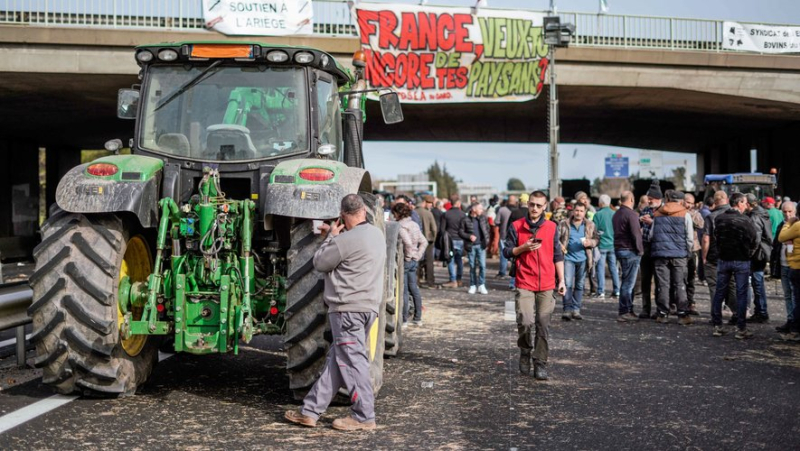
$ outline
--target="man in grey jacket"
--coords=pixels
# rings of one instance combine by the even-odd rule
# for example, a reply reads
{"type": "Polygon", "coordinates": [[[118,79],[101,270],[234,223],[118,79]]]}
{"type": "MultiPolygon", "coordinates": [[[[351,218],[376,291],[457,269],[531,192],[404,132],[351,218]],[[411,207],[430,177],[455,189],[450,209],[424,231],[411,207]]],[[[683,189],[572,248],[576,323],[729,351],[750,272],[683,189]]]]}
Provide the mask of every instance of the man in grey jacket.
{"type": "Polygon", "coordinates": [[[313,259],[315,269],[325,274],[324,301],[328,308],[328,315],[333,339],[322,374],[303,401],[303,407],[298,411],[286,411],[286,420],[313,428],[341,387],[347,388],[352,404],[352,415],[333,421],[333,428],[346,431],[375,429],[374,398],[369,372],[370,365],[366,344],[369,331],[377,317],[383,288],[382,278],[386,259],[385,241],[381,231],[366,221],[366,207],[362,199],[354,193],[344,197],[341,203],[341,218],[331,225],[323,224],[319,229],[326,237],[313,259]]]}

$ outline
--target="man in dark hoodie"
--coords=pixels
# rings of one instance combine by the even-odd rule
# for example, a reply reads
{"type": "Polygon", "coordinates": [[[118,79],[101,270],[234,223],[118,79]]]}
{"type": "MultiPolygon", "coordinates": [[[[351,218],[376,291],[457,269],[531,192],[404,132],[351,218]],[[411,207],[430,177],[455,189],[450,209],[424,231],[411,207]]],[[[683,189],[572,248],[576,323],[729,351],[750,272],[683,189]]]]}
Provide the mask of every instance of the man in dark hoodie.
{"type": "Polygon", "coordinates": [[[737,307],[737,330],[735,338],[740,339],[752,338],[753,334],[746,327],[746,313],[748,301],[748,280],[750,273],[750,262],[752,257],[759,245],[759,237],[751,219],[745,215],[747,202],[744,193],[733,193],[730,198],[730,208],[716,218],[714,232],[719,258],[717,269],[717,284],[721,289],[716,290],[712,305],[712,322],[714,326],[713,336],[718,337],[722,336],[725,332],[722,326],[722,316],[721,307],[725,294],[725,290],[731,278],[735,278],[737,307]]]}
{"type": "Polygon", "coordinates": [[[759,246],[752,258],[751,263],[751,277],[753,292],[754,314],[746,321],[756,323],[767,323],[769,319],[767,308],[766,289],[764,279],[764,271],[771,254],[773,237],[772,226],[768,212],[759,205],[759,199],[754,195],[749,193],[746,195],[747,205],[747,214],[753,222],[757,233],[759,237],[759,246]]]}
{"type": "Polygon", "coordinates": [[[650,233],[651,254],[654,262],[657,290],[656,289],[657,323],[668,323],[670,292],[675,294],[677,307],[678,323],[682,325],[693,324],[690,316],[686,288],[686,274],[688,262],[688,258],[691,253],[694,242],[694,229],[691,215],[683,204],[684,192],[669,189],[666,193],[667,203],[656,210],[650,233]]]}

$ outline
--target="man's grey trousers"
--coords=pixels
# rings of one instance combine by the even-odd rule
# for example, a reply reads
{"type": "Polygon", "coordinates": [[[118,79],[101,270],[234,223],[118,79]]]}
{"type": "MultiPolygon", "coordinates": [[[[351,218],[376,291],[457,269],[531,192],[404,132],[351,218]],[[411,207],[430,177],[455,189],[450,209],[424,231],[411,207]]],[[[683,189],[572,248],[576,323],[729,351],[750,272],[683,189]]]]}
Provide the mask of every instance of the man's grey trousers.
{"type": "Polygon", "coordinates": [[[374,409],[374,395],[369,375],[369,361],[367,350],[368,332],[377,315],[373,313],[350,312],[328,313],[333,338],[333,342],[328,352],[325,367],[320,377],[303,401],[302,414],[317,419],[323,414],[341,387],[345,387],[352,403],[352,417],[361,422],[375,420],[374,409]]]}

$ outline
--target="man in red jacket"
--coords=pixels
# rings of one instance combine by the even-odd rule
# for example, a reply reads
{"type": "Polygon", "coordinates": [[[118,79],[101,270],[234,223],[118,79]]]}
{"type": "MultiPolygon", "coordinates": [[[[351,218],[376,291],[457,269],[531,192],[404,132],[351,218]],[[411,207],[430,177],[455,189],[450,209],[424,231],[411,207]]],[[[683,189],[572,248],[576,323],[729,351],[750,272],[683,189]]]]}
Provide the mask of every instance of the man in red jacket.
{"type": "Polygon", "coordinates": [[[515,300],[517,317],[518,343],[521,352],[519,365],[520,373],[530,375],[532,359],[534,368],[534,377],[538,380],[547,380],[548,341],[550,318],[555,306],[553,291],[557,288],[559,294],[564,295],[566,291],[564,280],[564,257],[559,242],[557,227],[554,222],[546,220],[544,215],[548,201],[546,194],[541,191],[534,191],[530,196],[528,202],[528,216],[517,220],[510,224],[507,231],[503,252],[506,258],[513,259],[512,270],[515,274],[516,288],[515,300]]]}

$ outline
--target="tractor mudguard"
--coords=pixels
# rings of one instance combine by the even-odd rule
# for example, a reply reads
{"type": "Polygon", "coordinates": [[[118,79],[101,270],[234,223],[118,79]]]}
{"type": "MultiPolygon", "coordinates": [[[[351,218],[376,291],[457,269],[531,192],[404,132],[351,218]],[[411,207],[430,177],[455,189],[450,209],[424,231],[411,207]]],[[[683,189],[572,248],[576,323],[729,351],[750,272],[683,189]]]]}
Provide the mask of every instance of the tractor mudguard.
{"type": "Polygon", "coordinates": [[[73,168],[60,180],[56,193],[56,203],[61,209],[73,213],[97,213],[130,212],[136,215],[143,227],[156,227],[158,223],[158,187],[162,173],[163,161],[155,158],[135,155],[112,155],[73,168]],[[93,175],[88,172],[88,167],[99,164],[110,165],[102,167],[106,176],[93,175]]]}
{"type": "Polygon", "coordinates": [[[341,199],[348,194],[364,191],[372,192],[370,174],[362,168],[349,167],[341,162],[317,159],[296,159],[282,162],[275,167],[270,176],[270,181],[266,190],[265,215],[276,215],[310,219],[331,219],[339,216],[341,199]]]}

